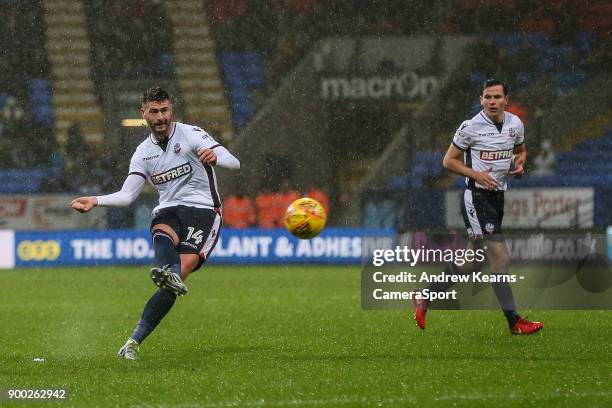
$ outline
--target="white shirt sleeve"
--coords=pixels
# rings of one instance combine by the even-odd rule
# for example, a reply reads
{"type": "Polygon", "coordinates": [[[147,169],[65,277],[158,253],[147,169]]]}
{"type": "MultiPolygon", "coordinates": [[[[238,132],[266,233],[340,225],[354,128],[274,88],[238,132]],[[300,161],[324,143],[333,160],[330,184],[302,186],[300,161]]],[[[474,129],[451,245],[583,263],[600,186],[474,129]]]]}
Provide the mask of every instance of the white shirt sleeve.
{"type": "Polygon", "coordinates": [[[214,149],[217,159],[216,165],[222,167],[230,169],[240,169],[240,161],[228,151],[224,146],[218,145],[214,149]]]}
{"type": "Polygon", "coordinates": [[[240,169],[240,161],[234,156],[224,147],[220,144],[209,134],[200,128],[195,128],[199,130],[191,134],[195,136],[193,139],[193,147],[195,152],[196,152],[203,148],[210,149],[214,149],[214,151],[217,156],[216,166],[231,169],[240,169]]]}
{"type": "Polygon", "coordinates": [[[220,145],[212,136],[205,131],[200,128],[195,128],[199,130],[197,131],[191,132],[191,134],[194,151],[198,151],[199,149],[204,148],[212,149],[220,145]]]}
{"type": "Polygon", "coordinates": [[[524,126],[522,122],[523,121],[520,121],[520,125],[518,131],[518,135],[515,141],[515,146],[518,146],[524,143],[524,126]]]}
{"type": "Polygon", "coordinates": [[[138,148],[134,153],[130,161],[129,172],[130,175],[134,173],[141,175],[146,179],[147,174],[147,170],[144,164],[143,155],[138,148]]]}
{"type": "Polygon", "coordinates": [[[110,207],[125,207],[130,205],[139,195],[145,183],[145,179],[143,175],[139,174],[130,174],[126,179],[120,191],[110,194],[96,197],[99,206],[110,207]]]}
{"type": "Polygon", "coordinates": [[[453,138],[453,144],[458,148],[465,151],[470,147],[472,140],[472,132],[469,126],[469,122],[465,121],[457,130],[453,138]]]}

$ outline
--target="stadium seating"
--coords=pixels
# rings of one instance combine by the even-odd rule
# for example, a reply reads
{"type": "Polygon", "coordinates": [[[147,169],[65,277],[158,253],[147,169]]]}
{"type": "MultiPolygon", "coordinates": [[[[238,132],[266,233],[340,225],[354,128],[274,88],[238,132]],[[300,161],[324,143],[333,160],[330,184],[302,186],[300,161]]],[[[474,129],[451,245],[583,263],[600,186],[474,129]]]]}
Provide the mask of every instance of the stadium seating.
{"type": "MultiPolygon", "coordinates": [[[[602,139],[593,139],[579,144],[574,151],[556,153],[556,170],[554,174],[548,175],[533,175],[528,172],[524,177],[517,179],[510,177],[507,182],[512,188],[543,187],[582,187],[586,186],[599,187],[606,187],[612,185],[612,163],[608,162],[606,150],[612,147],[612,135],[602,139]]],[[[464,177],[456,177],[453,186],[459,188],[464,188],[464,177]]]]}
{"type": "Polygon", "coordinates": [[[265,70],[262,59],[259,53],[255,52],[224,52],[221,57],[228,91],[233,112],[233,118],[236,126],[241,127],[246,125],[256,110],[255,105],[252,100],[250,94],[254,90],[263,87],[265,83],[265,70]]]}
{"type": "Polygon", "coordinates": [[[115,79],[138,79],[147,78],[170,77],[174,75],[174,57],[172,43],[172,25],[163,9],[164,5],[157,2],[134,2],[121,0],[112,2],[108,1],[83,2],[87,17],[88,30],[93,52],[92,56],[93,68],[96,73],[96,77],[102,80],[115,79]]]}
{"type": "Polygon", "coordinates": [[[442,160],[444,156],[444,152],[438,151],[434,152],[428,151],[419,151],[416,152],[412,161],[412,167],[409,175],[396,176],[391,179],[390,188],[394,190],[402,190],[406,191],[411,190],[414,188],[421,188],[429,180],[433,180],[442,176],[443,173],[442,160]]]}
{"type": "Polygon", "coordinates": [[[0,193],[19,193],[26,194],[39,192],[40,188],[47,176],[45,169],[47,155],[50,156],[55,146],[54,119],[48,57],[45,45],[45,26],[39,23],[43,20],[44,11],[42,2],[11,2],[0,9],[0,18],[3,22],[0,32],[0,52],[2,56],[0,63],[2,74],[0,78],[0,146],[2,158],[0,165],[0,176],[4,182],[0,186],[0,193]],[[37,151],[23,152],[22,138],[37,140],[37,151]]]}
{"type": "Polygon", "coordinates": [[[37,169],[33,169],[19,170],[14,169],[10,170],[0,170],[0,177],[5,181],[0,184],[0,194],[10,194],[17,193],[26,194],[39,192],[41,186],[47,177],[46,171],[37,169]]]}
{"type": "MultiPolygon", "coordinates": [[[[553,43],[545,32],[541,31],[533,32],[516,32],[512,33],[500,32],[493,34],[493,43],[504,56],[516,59],[521,59],[521,63],[513,70],[514,74],[510,81],[514,90],[524,88],[534,81],[540,79],[546,74],[551,73],[555,75],[555,85],[559,94],[563,94],[581,86],[586,82],[585,73],[574,64],[570,64],[572,58],[584,58],[592,49],[598,36],[592,31],[578,31],[572,43],[567,42],[553,43]],[[537,60],[528,58],[520,58],[523,53],[530,53],[538,56],[537,60]]],[[[475,86],[483,82],[486,75],[482,72],[476,71],[470,75],[471,83],[475,86]]]]}
{"type": "Polygon", "coordinates": [[[53,127],[53,104],[51,92],[51,87],[49,81],[45,79],[30,79],[28,82],[28,87],[29,91],[33,117],[34,120],[39,123],[50,128],[53,127]]]}

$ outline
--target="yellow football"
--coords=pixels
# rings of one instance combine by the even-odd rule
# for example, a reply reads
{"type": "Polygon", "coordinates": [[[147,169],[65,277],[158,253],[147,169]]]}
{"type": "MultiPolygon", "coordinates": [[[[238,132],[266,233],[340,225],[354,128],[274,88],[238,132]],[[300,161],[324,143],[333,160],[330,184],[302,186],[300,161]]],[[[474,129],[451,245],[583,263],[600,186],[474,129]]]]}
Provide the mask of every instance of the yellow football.
{"type": "Polygon", "coordinates": [[[296,200],[290,204],[285,213],[284,221],[286,229],[292,234],[298,238],[303,239],[310,239],[318,235],[322,230],[326,223],[327,215],[323,206],[317,201],[311,198],[305,197],[296,200]]]}

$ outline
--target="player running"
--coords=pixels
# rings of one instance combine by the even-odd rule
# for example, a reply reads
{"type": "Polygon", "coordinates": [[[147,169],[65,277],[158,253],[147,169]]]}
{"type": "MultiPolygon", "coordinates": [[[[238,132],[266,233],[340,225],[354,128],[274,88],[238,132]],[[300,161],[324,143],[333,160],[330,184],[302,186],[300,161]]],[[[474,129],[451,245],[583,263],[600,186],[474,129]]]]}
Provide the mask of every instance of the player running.
{"type": "MultiPolygon", "coordinates": [[[[443,165],[446,169],[466,177],[466,188],[461,206],[463,216],[472,247],[480,247],[485,240],[491,271],[498,274],[507,274],[510,256],[502,234],[502,222],[504,211],[504,192],[507,188],[506,180],[509,174],[519,178],[524,172],[524,166],[526,159],[526,148],[524,142],[524,126],[519,117],[504,110],[508,100],[505,83],[490,78],[483,84],[480,100],[483,110],[471,119],[463,122],[455,134],[452,142],[443,160],[443,165]]],[[[512,334],[528,335],[539,331],[544,325],[539,322],[532,322],[520,316],[516,311],[512,290],[508,282],[492,283],[494,291],[509,325],[512,334]]],[[[416,323],[421,329],[425,330],[425,319],[428,301],[413,299],[416,323]]],[[[443,292],[450,288],[454,283],[436,282],[429,286],[430,291],[443,292]]],[[[459,274],[464,272],[456,265],[450,264],[444,272],[448,274],[459,274]]]]}
{"type": "Polygon", "coordinates": [[[199,269],[212,252],[218,240],[221,224],[221,201],[218,191],[214,165],[236,170],[240,168],[240,161],[201,128],[174,121],[173,100],[166,91],[156,86],[144,92],[140,113],[152,131],[137,148],[131,159],[129,173],[120,191],[109,195],[80,197],[71,202],[71,207],[80,212],[87,212],[97,206],[123,207],[131,204],[139,195],[146,180],[159,192],[159,204],[154,208],[151,230],[157,267],[152,268],[150,272],[151,279],[159,288],[148,301],[133,333],[118,353],[118,357],[131,360],[138,359],[138,346],[157,326],[172,307],[177,297],[186,295],[188,290],[184,283],[189,274],[199,269]]]}

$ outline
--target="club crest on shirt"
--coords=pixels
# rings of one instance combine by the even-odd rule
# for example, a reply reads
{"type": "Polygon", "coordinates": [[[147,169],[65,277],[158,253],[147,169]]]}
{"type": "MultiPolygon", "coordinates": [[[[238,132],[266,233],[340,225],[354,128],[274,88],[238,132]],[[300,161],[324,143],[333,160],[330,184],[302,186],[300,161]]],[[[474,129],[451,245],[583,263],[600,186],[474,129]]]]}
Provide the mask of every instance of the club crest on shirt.
{"type": "Polygon", "coordinates": [[[174,146],[174,152],[175,154],[179,154],[181,150],[181,147],[179,143],[176,143],[174,146]]]}
{"type": "Polygon", "coordinates": [[[515,127],[511,127],[507,130],[509,130],[509,136],[513,139],[514,139],[518,137],[518,129],[514,128],[515,127]]]}
{"type": "Polygon", "coordinates": [[[490,233],[494,233],[493,232],[495,228],[493,224],[491,223],[486,223],[485,228],[486,231],[490,233]]]}

